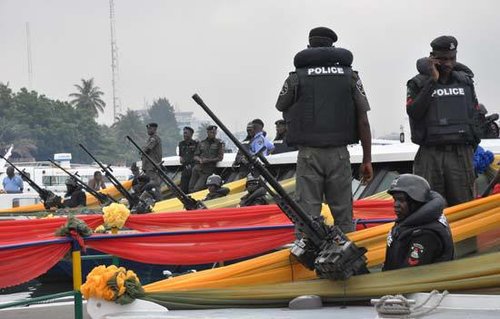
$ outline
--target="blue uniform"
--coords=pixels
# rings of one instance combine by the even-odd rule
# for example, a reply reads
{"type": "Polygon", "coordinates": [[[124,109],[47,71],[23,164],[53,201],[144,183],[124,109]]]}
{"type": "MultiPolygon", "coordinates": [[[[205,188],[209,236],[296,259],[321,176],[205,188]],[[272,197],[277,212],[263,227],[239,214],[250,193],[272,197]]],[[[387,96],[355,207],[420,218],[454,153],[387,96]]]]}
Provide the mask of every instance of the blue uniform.
{"type": "Polygon", "coordinates": [[[23,182],[20,176],[16,175],[14,175],[12,179],[8,176],[6,176],[3,180],[3,187],[5,192],[8,193],[21,193],[23,190],[23,182]]]}
{"type": "Polygon", "coordinates": [[[265,145],[266,149],[263,153],[263,155],[267,156],[274,148],[274,144],[265,137],[263,132],[258,132],[253,138],[250,143],[250,150],[252,154],[258,153],[257,152],[265,145]]]}

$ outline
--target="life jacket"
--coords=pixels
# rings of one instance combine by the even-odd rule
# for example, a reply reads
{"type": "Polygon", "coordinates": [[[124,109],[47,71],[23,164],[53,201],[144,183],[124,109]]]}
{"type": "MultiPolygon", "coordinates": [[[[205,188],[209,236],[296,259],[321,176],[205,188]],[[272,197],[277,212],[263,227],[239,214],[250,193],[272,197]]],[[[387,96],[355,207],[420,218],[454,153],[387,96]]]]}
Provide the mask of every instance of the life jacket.
{"type": "Polygon", "coordinates": [[[298,77],[298,86],[295,103],[284,113],[284,118],[287,123],[287,144],[292,145],[300,145],[316,147],[342,146],[358,142],[356,109],[352,97],[352,70],[350,66],[352,59],[352,55],[348,50],[332,47],[320,47],[318,48],[309,48],[298,53],[295,58],[296,73],[298,77]]]}
{"type": "Polygon", "coordinates": [[[384,270],[388,270],[397,269],[405,267],[405,259],[410,248],[409,246],[413,237],[424,231],[430,231],[437,235],[440,240],[442,249],[440,254],[432,262],[434,263],[452,260],[454,255],[454,249],[451,231],[446,218],[443,213],[445,202],[441,195],[433,191],[431,193],[432,199],[417,210],[401,222],[396,224],[390,231],[387,237],[386,258],[384,264],[384,270]]]}
{"type": "MultiPolygon", "coordinates": [[[[475,99],[472,77],[472,72],[468,73],[469,69],[463,69],[461,64],[457,64],[459,69],[452,71],[450,82],[446,84],[436,83],[432,92],[430,105],[424,118],[417,120],[410,118],[410,124],[413,142],[420,145],[464,144],[469,144],[474,145],[479,143],[474,129],[475,99]]],[[[421,88],[427,76],[420,74],[409,80],[414,82],[417,86],[421,88]]]]}

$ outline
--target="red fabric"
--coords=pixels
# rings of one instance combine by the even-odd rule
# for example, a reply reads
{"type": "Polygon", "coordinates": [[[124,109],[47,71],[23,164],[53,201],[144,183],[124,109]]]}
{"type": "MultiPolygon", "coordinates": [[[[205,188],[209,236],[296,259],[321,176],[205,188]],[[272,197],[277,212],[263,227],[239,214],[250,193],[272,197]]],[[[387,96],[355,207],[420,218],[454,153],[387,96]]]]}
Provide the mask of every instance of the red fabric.
{"type": "MultiPolygon", "coordinates": [[[[20,220],[4,221],[0,222],[0,245],[19,243],[30,241],[39,240],[52,239],[55,237],[54,232],[60,227],[64,225],[67,221],[67,217],[56,217],[54,218],[37,219],[27,220],[20,220]]],[[[102,215],[79,215],[78,218],[86,222],[89,227],[94,228],[103,223],[102,215]]]]}
{"type": "Polygon", "coordinates": [[[15,249],[0,249],[0,274],[0,288],[17,285],[35,278],[44,273],[54,266],[70,250],[71,244],[67,243],[61,244],[51,244],[15,249]]]}
{"type": "Polygon", "coordinates": [[[165,264],[186,265],[210,263],[235,259],[259,254],[281,246],[294,240],[294,231],[291,227],[283,229],[225,232],[221,232],[201,234],[189,234],[166,236],[123,238],[107,239],[87,241],[87,246],[103,252],[136,261],[153,264],[165,264]]]}
{"type": "Polygon", "coordinates": [[[130,215],[125,226],[129,228],[141,231],[176,230],[196,229],[205,228],[229,228],[251,226],[258,226],[279,225],[291,222],[283,212],[275,205],[265,205],[261,206],[234,208],[226,208],[206,210],[186,211],[167,213],[160,213],[141,215],[130,215]]]}
{"type": "Polygon", "coordinates": [[[496,194],[500,193],[500,183],[498,183],[498,185],[497,183],[493,189],[492,194],[496,194]]]}

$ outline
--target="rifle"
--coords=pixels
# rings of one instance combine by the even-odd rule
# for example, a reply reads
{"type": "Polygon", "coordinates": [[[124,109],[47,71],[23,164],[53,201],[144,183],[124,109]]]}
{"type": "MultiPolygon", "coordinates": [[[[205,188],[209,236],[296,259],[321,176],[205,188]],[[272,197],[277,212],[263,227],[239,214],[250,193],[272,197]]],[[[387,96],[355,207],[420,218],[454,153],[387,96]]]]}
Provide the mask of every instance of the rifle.
{"type": "Polygon", "coordinates": [[[140,201],[138,197],[132,196],[123,186],[116,178],[112,173],[112,169],[110,165],[105,166],[103,163],[98,160],[81,144],[78,145],[98,164],[104,174],[115,188],[127,199],[129,204],[129,208],[132,208],[138,205],[140,201]]]}
{"type": "Polygon", "coordinates": [[[174,193],[177,198],[181,201],[184,206],[186,210],[207,209],[207,208],[203,202],[196,200],[190,196],[184,193],[181,189],[167,174],[163,169],[161,165],[156,163],[151,157],[140,148],[130,136],[125,136],[139,151],[155,168],[158,172],[160,177],[169,187],[174,193]]]}
{"type": "Polygon", "coordinates": [[[101,204],[105,206],[111,204],[109,203],[113,202],[117,203],[117,200],[116,200],[107,194],[101,193],[95,190],[82,181],[79,177],[78,173],[73,174],[64,168],[54,161],[50,159],[48,159],[52,164],[60,169],[66,173],[71,178],[76,181],[76,183],[82,187],[85,191],[89,193],[97,199],[101,204]]]}
{"type": "Polygon", "coordinates": [[[10,165],[21,175],[22,179],[28,183],[39,195],[44,205],[45,209],[49,209],[52,207],[59,207],[61,202],[61,197],[56,195],[51,191],[41,187],[33,181],[25,171],[25,169],[21,170],[17,167],[9,160],[5,156],[0,155],[1,159],[2,158],[10,165]]]}
{"type": "MultiPolygon", "coordinates": [[[[337,226],[329,226],[324,223],[322,217],[313,217],[306,213],[290,196],[262,163],[259,159],[260,150],[256,155],[252,155],[226,127],[196,93],[191,97],[212,119],[225,133],[272,188],[275,192],[270,192],[274,197],[278,206],[303,234],[304,238],[295,241],[291,253],[306,267],[315,271],[320,277],[324,278],[345,280],[351,276],[368,272],[366,265],[365,248],[356,246],[337,226]]],[[[272,190],[267,186],[268,191],[272,190]]]]}
{"type": "Polygon", "coordinates": [[[498,183],[500,183],[500,169],[499,169],[494,177],[487,186],[486,188],[481,195],[481,197],[485,197],[489,196],[494,186],[498,183]]]}

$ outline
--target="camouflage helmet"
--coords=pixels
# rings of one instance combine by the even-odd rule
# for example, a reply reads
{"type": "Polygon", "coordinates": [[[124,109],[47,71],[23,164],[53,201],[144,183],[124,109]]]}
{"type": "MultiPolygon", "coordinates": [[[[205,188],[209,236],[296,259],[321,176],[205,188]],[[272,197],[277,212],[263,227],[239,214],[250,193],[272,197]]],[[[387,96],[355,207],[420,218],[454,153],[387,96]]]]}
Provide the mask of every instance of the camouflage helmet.
{"type": "Polygon", "coordinates": [[[431,189],[429,183],[423,178],[419,176],[412,174],[403,174],[395,178],[387,192],[391,195],[398,192],[402,192],[408,195],[412,199],[416,201],[426,203],[430,198],[430,193],[431,189]]]}
{"type": "Polygon", "coordinates": [[[215,174],[213,174],[208,177],[206,182],[206,186],[214,185],[219,187],[222,186],[222,180],[220,176],[215,174]]]}

